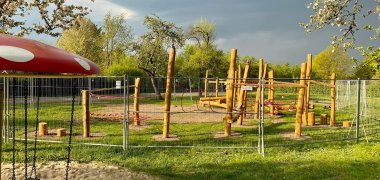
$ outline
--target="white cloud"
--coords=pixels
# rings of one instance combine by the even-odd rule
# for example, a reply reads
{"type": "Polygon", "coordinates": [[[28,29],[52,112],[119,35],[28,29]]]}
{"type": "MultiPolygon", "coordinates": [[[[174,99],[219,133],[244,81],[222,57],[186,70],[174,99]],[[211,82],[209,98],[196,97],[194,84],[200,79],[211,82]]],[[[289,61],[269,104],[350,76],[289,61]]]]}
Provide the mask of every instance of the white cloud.
{"type": "Polygon", "coordinates": [[[306,58],[306,54],[312,52],[310,53],[316,54],[325,47],[328,41],[329,36],[324,36],[327,38],[322,38],[318,36],[310,36],[305,34],[289,31],[285,31],[280,33],[273,31],[256,31],[258,32],[236,34],[236,35],[230,38],[220,38],[216,40],[216,44],[224,50],[228,51],[232,48],[237,48],[239,54],[243,56],[248,55],[253,56],[257,58],[264,58],[267,62],[276,63],[283,63],[284,61],[288,61],[292,64],[298,64],[306,58]]]}
{"type": "Polygon", "coordinates": [[[124,14],[125,18],[128,19],[132,19],[137,16],[137,15],[136,11],[134,11],[122,5],[117,4],[112,2],[108,0],[95,0],[95,2],[91,2],[90,0],[67,0],[67,4],[71,4],[84,6],[87,7],[92,10],[88,16],[91,20],[96,21],[101,21],[104,17],[104,15],[111,11],[112,15],[117,15],[124,14]]]}

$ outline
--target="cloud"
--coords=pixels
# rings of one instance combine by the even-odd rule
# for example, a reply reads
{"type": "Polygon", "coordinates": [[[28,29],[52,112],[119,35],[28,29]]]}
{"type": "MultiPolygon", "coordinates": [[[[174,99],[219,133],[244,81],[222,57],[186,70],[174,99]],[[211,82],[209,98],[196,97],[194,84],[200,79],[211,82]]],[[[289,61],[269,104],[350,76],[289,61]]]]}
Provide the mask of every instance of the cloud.
{"type": "Polygon", "coordinates": [[[125,18],[128,19],[132,19],[136,17],[137,16],[137,12],[128,8],[124,5],[117,4],[108,0],[95,0],[95,2],[91,2],[90,0],[67,0],[67,4],[71,4],[84,6],[87,7],[92,10],[88,16],[88,18],[92,19],[94,21],[102,21],[106,13],[110,12],[114,15],[124,14],[125,18]]]}
{"type": "Polygon", "coordinates": [[[258,58],[262,58],[271,63],[279,63],[281,64],[287,61],[292,64],[299,64],[306,59],[306,54],[308,53],[317,54],[327,46],[329,41],[329,36],[323,36],[327,38],[320,38],[321,34],[317,35],[313,35],[307,34],[301,32],[293,31],[284,31],[280,32],[272,31],[255,31],[257,32],[237,34],[236,36],[228,38],[220,38],[216,40],[216,44],[221,48],[226,51],[228,51],[233,48],[238,48],[238,53],[242,56],[249,55],[258,58]]]}

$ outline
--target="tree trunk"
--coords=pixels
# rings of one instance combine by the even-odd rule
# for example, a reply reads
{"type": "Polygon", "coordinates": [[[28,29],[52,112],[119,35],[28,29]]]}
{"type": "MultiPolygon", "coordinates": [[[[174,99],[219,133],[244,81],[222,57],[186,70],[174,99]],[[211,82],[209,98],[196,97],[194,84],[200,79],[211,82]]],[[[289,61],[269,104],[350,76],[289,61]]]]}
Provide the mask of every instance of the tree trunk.
{"type": "Polygon", "coordinates": [[[150,76],[151,83],[154,90],[155,94],[157,98],[157,99],[162,100],[163,100],[163,98],[160,93],[159,90],[156,85],[156,79],[152,76],[150,76]]]}

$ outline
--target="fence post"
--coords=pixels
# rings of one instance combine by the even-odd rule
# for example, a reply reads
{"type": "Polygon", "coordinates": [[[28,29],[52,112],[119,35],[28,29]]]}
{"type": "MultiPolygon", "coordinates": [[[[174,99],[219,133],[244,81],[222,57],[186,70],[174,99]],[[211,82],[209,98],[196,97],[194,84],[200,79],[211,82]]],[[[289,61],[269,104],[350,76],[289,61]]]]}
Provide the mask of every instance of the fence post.
{"type": "Polygon", "coordinates": [[[0,173],[1,175],[2,164],[1,166],[2,162],[2,152],[3,136],[3,124],[4,120],[3,113],[3,109],[4,105],[3,107],[4,99],[4,93],[3,89],[0,89],[0,138],[1,136],[0,143],[0,173]]]}
{"type": "Polygon", "coordinates": [[[331,105],[330,122],[330,127],[334,127],[335,125],[335,113],[336,107],[335,109],[336,96],[335,98],[336,92],[335,86],[336,82],[335,83],[336,79],[336,74],[334,73],[332,73],[331,78],[331,83],[330,81],[331,86],[330,90],[331,98],[331,105]]]}
{"type": "Polygon", "coordinates": [[[360,138],[359,136],[360,116],[360,99],[361,91],[360,93],[361,89],[361,82],[360,78],[358,78],[357,83],[357,99],[356,116],[356,143],[358,143],[360,138]]]}
{"type": "Polygon", "coordinates": [[[234,80],[235,74],[234,76],[235,71],[236,57],[237,53],[237,49],[232,49],[231,52],[230,63],[228,75],[226,82],[227,82],[226,93],[226,102],[227,106],[226,111],[227,115],[225,120],[224,121],[225,125],[224,134],[226,136],[230,136],[231,134],[231,124],[233,120],[232,117],[233,119],[232,111],[233,113],[233,104],[234,96],[233,98],[234,85],[233,87],[234,80]]]}
{"type": "Polygon", "coordinates": [[[129,80],[128,76],[124,76],[124,86],[123,90],[124,98],[124,113],[123,130],[123,149],[126,150],[128,146],[128,140],[129,116],[129,80]]]}
{"type": "Polygon", "coordinates": [[[295,137],[298,138],[301,136],[302,122],[302,116],[304,108],[305,89],[305,85],[306,69],[307,68],[306,63],[302,63],[301,68],[300,86],[298,95],[298,99],[296,108],[297,108],[296,114],[295,133],[295,137]]]}

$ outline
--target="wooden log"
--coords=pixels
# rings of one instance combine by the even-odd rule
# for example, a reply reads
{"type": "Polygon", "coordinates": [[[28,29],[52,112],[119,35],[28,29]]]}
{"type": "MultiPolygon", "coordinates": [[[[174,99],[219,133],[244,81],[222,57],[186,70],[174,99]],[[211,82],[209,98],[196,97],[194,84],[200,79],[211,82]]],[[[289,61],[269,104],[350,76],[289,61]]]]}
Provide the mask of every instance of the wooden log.
{"type": "Polygon", "coordinates": [[[327,125],[327,114],[321,114],[320,117],[320,124],[323,125],[327,125]]]}
{"type": "Polygon", "coordinates": [[[64,128],[59,128],[61,129],[57,129],[56,137],[57,136],[58,137],[62,137],[66,136],[66,129],[64,128]]]}
{"type": "Polygon", "coordinates": [[[82,90],[82,115],[83,133],[83,137],[85,138],[90,137],[90,116],[89,99],[89,91],[87,90],[82,90]]]}
{"type": "Polygon", "coordinates": [[[207,96],[208,92],[208,70],[206,70],[206,73],[204,83],[204,97],[207,97],[208,95],[207,96]]]}
{"type": "MultiPolygon", "coordinates": [[[[254,118],[257,119],[259,118],[259,108],[260,92],[260,88],[257,88],[256,93],[254,109],[254,118]]],[[[261,59],[259,61],[259,70],[258,77],[260,80],[263,76],[264,66],[264,61],[265,60],[261,59]]]]}
{"type": "Polygon", "coordinates": [[[236,61],[237,49],[232,49],[231,53],[229,70],[228,75],[226,90],[226,99],[227,105],[226,112],[227,114],[225,122],[224,120],[225,126],[224,132],[225,136],[230,136],[231,134],[231,124],[233,121],[232,113],[233,109],[233,92],[234,90],[233,85],[234,79],[235,67],[236,61]]]}
{"type": "Polygon", "coordinates": [[[169,55],[169,59],[167,73],[167,77],[166,88],[165,99],[164,112],[163,131],[163,138],[169,138],[170,117],[170,113],[171,97],[172,79],[174,73],[175,59],[176,52],[174,48],[171,48],[170,51],[169,55]]]}
{"type": "Polygon", "coordinates": [[[137,126],[141,125],[139,113],[139,105],[140,93],[140,89],[141,83],[140,78],[135,78],[135,85],[134,102],[134,125],[137,126]]]}
{"type": "MultiPolygon", "coordinates": [[[[243,124],[243,122],[246,112],[245,114],[246,108],[246,103],[247,91],[245,90],[241,90],[241,85],[240,87],[240,91],[238,99],[238,107],[244,107],[244,111],[242,117],[241,115],[238,121],[238,124],[241,125],[243,124]]],[[[252,61],[248,60],[245,65],[244,73],[243,78],[241,82],[242,83],[246,83],[250,69],[251,62],[252,61]]]]}
{"type": "Polygon", "coordinates": [[[348,128],[351,127],[352,123],[351,121],[343,121],[343,126],[344,128],[348,128]]]}
{"type": "Polygon", "coordinates": [[[335,104],[336,106],[335,102],[336,98],[335,96],[336,94],[335,90],[336,74],[334,73],[332,73],[331,78],[331,83],[330,81],[331,85],[330,91],[331,99],[331,105],[330,122],[330,127],[334,127],[335,125],[335,104]]]}
{"type": "Polygon", "coordinates": [[[40,122],[39,125],[39,136],[44,136],[48,135],[48,124],[45,122],[40,122]]]}
{"type": "Polygon", "coordinates": [[[302,125],[303,125],[307,126],[308,122],[307,121],[307,115],[305,111],[305,108],[302,114],[302,125]]]}
{"type": "MultiPolygon", "coordinates": [[[[274,71],[272,70],[271,69],[268,73],[269,82],[268,95],[268,101],[273,102],[274,102],[274,78],[273,80],[274,76],[274,71]]],[[[270,114],[274,115],[275,108],[274,106],[270,106],[270,114]]]]}
{"type": "Polygon", "coordinates": [[[227,98],[225,97],[208,97],[204,98],[205,97],[201,98],[200,97],[200,101],[211,101],[220,100],[224,100],[227,98]]]}
{"type": "Polygon", "coordinates": [[[201,101],[200,104],[204,105],[215,106],[216,107],[227,108],[227,104],[226,103],[222,103],[214,101],[201,101]]]}
{"type": "Polygon", "coordinates": [[[233,107],[235,107],[237,103],[236,99],[238,92],[238,85],[239,87],[238,82],[238,71],[234,71],[234,75],[233,90],[234,88],[233,95],[233,107]]]}
{"type": "MultiPolygon", "coordinates": [[[[295,137],[298,138],[301,136],[302,120],[304,98],[305,92],[305,88],[300,88],[299,91],[297,104],[296,108],[297,110],[296,115],[295,132],[295,137]]],[[[305,85],[306,67],[306,63],[302,63],[301,68],[300,85],[303,86],[305,85]]]]}
{"type": "Polygon", "coordinates": [[[308,125],[310,126],[314,126],[315,124],[315,113],[313,112],[308,112],[308,125]]]}

